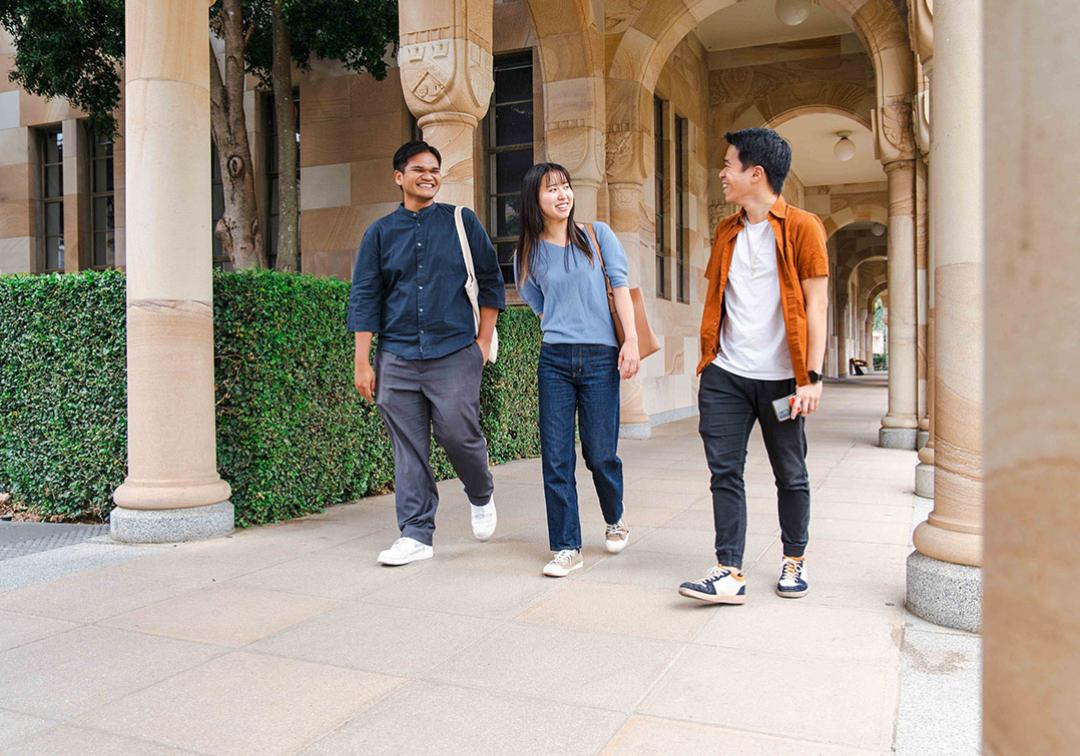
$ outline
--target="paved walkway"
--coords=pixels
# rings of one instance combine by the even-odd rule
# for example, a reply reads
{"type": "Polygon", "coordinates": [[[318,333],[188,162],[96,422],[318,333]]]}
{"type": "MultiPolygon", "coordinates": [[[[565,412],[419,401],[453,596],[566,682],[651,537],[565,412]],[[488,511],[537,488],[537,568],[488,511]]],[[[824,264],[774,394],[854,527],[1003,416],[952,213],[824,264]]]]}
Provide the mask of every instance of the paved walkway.
{"type": "MultiPolygon", "coordinates": [[[[904,562],[918,508],[911,492],[914,452],[890,451],[873,446],[886,399],[880,379],[827,386],[825,408],[810,424],[809,468],[815,492],[809,553],[810,594],[799,602],[779,599],[771,592],[780,557],[772,479],[760,440],[754,440],[747,472],[750,514],[747,564],[749,601],[744,607],[713,607],[682,600],[674,590],[682,579],[699,576],[711,563],[712,520],[702,451],[692,419],[658,429],[650,441],[621,441],[627,478],[628,549],[615,557],[602,552],[602,518],[585,476],[581,479],[586,568],[563,581],[540,576],[548,556],[538,461],[524,461],[497,468],[500,527],[495,539],[484,545],[471,540],[466,501],[456,480],[444,483],[435,560],[402,568],[379,568],[374,557],[395,535],[391,496],[338,507],[313,518],[173,548],[80,544],[79,558],[51,573],[32,562],[48,579],[13,578],[0,583],[0,753],[608,753],[851,754],[976,752],[978,639],[920,624],[904,612],[904,562]],[[102,566],[85,569],[87,548],[102,566]]],[[[0,570],[18,576],[21,561],[54,557],[67,549],[4,561],[0,570]]]]}

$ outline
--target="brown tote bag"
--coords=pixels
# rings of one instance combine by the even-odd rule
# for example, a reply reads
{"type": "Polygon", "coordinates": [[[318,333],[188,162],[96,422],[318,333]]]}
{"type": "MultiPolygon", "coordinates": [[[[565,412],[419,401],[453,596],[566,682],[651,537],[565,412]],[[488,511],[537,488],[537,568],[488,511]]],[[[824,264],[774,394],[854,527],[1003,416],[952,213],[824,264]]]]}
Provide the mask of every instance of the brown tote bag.
{"type": "MultiPolygon", "coordinates": [[[[659,341],[648,323],[644,300],[641,290],[637,286],[629,289],[633,309],[639,348],[639,356],[642,360],[660,350],[659,341]]],[[[616,310],[613,290],[605,268],[601,247],[591,225],[587,223],[582,224],[598,253],[605,283],[609,308],[612,318],[617,340],[620,346],[624,343],[624,331],[616,310]]]]}

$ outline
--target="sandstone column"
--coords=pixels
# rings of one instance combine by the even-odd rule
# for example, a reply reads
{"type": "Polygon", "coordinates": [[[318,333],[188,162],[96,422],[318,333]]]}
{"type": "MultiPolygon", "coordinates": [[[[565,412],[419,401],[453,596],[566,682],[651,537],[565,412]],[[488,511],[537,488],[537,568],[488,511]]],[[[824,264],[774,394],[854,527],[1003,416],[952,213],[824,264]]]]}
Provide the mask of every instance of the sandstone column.
{"type": "Polygon", "coordinates": [[[398,57],[402,85],[407,105],[417,118],[425,140],[439,150],[442,156],[443,183],[438,201],[472,207],[476,206],[474,152],[476,127],[487,111],[493,89],[492,46],[493,1],[469,2],[465,0],[450,0],[442,3],[399,2],[400,43],[398,57]]]}
{"type": "Polygon", "coordinates": [[[111,537],[124,542],[167,542],[209,537],[230,532],[234,524],[229,485],[220,479],[216,467],[211,257],[209,55],[207,46],[208,0],[175,0],[169,3],[129,0],[125,10],[125,101],[127,248],[128,477],[113,495],[117,506],[111,517],[111,537]]]}
{"type": "Polygon", "coordinates": [[[1080,315],[1080,259],[1075,241],[1080,237],[1080,214],[1071,208],[1080,192],[1080,21],[1074,3],[1063,0],[1033,0],[1025,3],[985,0],[982,79],[986,90],[986,117],[980,122],[985,136],[986,225],[986,412],[985,419],[986,583],[984,609],[983,724],[984,750],[990,756],[1019,753],[1069,753],[1080,739],[1076,702],[1080,699],[1080,608],[1071,596],[1061,595],[1061,584],[1080,571],[1080,506],[1080,440],[1074,420],[1080,410],[1077,380],[1080,367],[1077,351],[1063,341],[1080,315]],[[1020,155],[1030,185],[1018,185],[1014,166],[1020,155]]]}
{"type": "Polygon", "coordinates": [[[916,448],[920,449],[927,443],[929,434],[928,379],[928,329],[929,307],[927,216],[928,212],[928,183],[926,163],[920,158],[915,161],[915,195],[916,281],[916,340],[917,368],[917,415],[918,425],[916,448]]]}
{"type": "MultiPolygon", "coordinates": [[[[642,264],[645,254],[652,255],[651,235],[654,229],[644,201],[645,149],[651,149],[651,129],[645,125],[652,122],[652,93],[645,90],[639,82],[609,77],[605,89],[608,126],[605,143],[606,167],[610,224],[627,253],[631,279],[647,293],[656,289],[650,289],[652,278],[643,275],[643,271],[652,269],[642,264]],[[642,242],[646,234],[650,239],[649,245],[642,242]]],[[[649,417],[645,410],[642,386],[643,373],[647,369],[643,363],[643,369],[635,378],[621,383],[621,434],[632,437],[646,437],[650,434],[649,417]]]]}
{"type": "Polygon", "coordinates": [[[914,159],[899,159],[884,164],[888,180],[889,202],[888,249],[889,322],[888,335],[888,414],[883,418],[879,436],[879,445],[888,448],[915,449],[918,422],[916,388],[916,275],[914,206],[915,168],[914,159]]]}
{"type": "Polygon", "coordinates": [[[935,267],[935,506],[927,521],[915,529],[914,542],[917,550],[909,557],[907,602],[910,611],[939,624],[975,631],[980,624],[982,544],[983,294],[983,196],[982,145],[983,105],[981,75],[981,0],[957,0],[935,6],[936,61],[932,97],[932,189],[935,267]]]}

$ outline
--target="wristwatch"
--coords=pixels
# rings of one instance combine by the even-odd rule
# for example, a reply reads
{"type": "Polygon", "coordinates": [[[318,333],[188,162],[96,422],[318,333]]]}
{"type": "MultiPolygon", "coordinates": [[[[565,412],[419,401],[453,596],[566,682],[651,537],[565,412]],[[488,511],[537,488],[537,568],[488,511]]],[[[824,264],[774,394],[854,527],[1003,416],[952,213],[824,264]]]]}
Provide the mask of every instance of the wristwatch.
{"type": "Polygon", "coordinates": [[[822,379],[822,375],[817,371],[809,370],[808,373],[809,380],[811,385],[819,383],[822,379]]]}

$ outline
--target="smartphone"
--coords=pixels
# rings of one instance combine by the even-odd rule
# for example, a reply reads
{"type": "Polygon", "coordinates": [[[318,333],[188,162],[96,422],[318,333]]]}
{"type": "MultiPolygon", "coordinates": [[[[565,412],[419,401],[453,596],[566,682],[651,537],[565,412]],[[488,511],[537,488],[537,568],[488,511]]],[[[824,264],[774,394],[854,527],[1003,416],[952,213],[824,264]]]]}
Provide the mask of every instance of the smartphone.
{"type": "Polygon", "coordinates": [[[793,394],[773,401],[772,406],[778,420],[782,422],[792,419],[792,407],[797,395],[793,394]]]}

